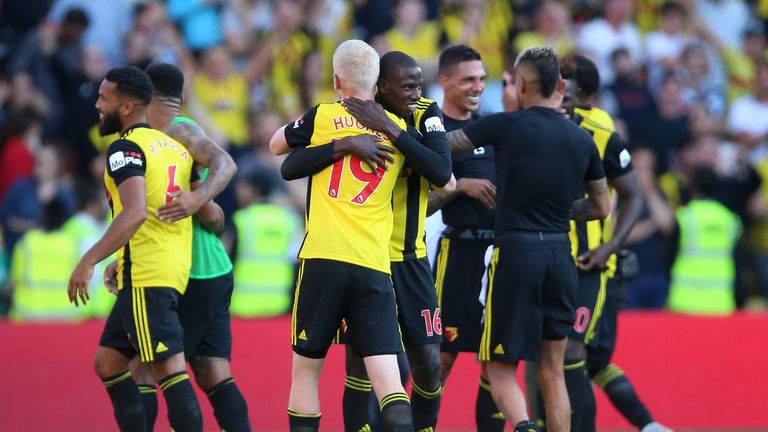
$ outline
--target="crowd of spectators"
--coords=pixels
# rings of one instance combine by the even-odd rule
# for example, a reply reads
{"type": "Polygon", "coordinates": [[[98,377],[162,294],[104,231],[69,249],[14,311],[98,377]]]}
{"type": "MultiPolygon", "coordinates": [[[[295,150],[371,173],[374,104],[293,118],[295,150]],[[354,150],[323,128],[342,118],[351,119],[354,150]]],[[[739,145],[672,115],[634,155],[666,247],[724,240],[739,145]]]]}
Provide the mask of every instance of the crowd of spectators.
{"type": "MultiPolygon", "coordinates": [[[[316,103],[333,100],[330,58],[338,42],[352,37],[367,40],[379,51],[400,50],[412,55],[423,67],[425,96],[440,101],[442,96],[437,82],[437,59],[441,48],[461,42],[480,51],[488,74],[481,112],[502,111],[502,74],[525,46],[552,45],[560,55],[582,53],[596,61],[601,77],[601,90],[594,102],[615,117],[618,129],[629,145],[646,199],[646,211],[626,245],[639,255],[640,273],[629,286],[629,307],[664,307],[680,229],[674,214],[691,200],[693,175],[701,167],[712,169],[720,179],[712,195],[739,217],[743,230],[733,257],[735,265],[734,296],[737,307],[765,307],[768,296],[768,181],[768,62],[765,21],[768,17],[768,0],[691,0],[375,0],[5,0],[0,3],[0,215],[2,242],[0,249],[0,284],[5,287],[0,313],[6,313],[12,278],[14,247],[27,231],[44,228],[44,211],[54,199],[66,218],[84,210],[77,185],[101,184],[103,173],[101,155],[112,137],[98,137],[95,105],[99,84],[109,68],[128,64],[142,67],[161,62],[177,64],[186,74],[184,112],[199,122],[209,135],[233,155],[240,167],[236,179],[218,200],[229,217],[240,207],[235,191],[239,182],[268,184],[269,194],[260,200],[281,205],[300,216],[304,209],[304,183],[281,181],[279,163],[266,148],[272,132],[316,103]]],[[[238,235],[224,233],[230,246],[238,235]]]]}

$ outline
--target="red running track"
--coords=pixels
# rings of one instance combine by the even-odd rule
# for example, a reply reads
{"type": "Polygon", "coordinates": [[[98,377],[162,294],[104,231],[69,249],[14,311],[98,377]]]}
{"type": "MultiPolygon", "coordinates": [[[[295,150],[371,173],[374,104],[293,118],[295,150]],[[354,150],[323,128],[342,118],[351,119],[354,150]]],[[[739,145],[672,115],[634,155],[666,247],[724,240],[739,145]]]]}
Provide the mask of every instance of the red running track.
{"type": "MultiPolygon", "coordinates": [[[[768,314],[740,314],[726,318],[697,318],[664,313],[627,313],[620,316],[620,337],[614,361],[624,369],[658,420],[677,429],[744,430],[768,430],[768,314]]],[[[4,386],[0,396],[0,431],[97,431],[116,430],[107,395],[92,370],[92,357],[103,322],[96,321],[75,325],[16,325],[0,320],[0,382],[4,386]]],[[[289,318],[265,319],[233,322],[234,341],[233,368],[235,379],[248,401],[254,431],[287,431],[286,406],[290,380],[289,318]]],[[[444,431],[472,430],[474,426],[474,402],[479,367],[470,355],[462,355],[446,385],[438,427],[444,431]]],[[[343,386],[342,350],[334,348],[328,358],[321,384],[323,411],[321,431],[342,430],[340,402],[343,386]]],[[[629,425],[610,406],[597,389],[598,396],[598,425],[600,429],[629,429],[629,425]]],[[[204,413],[206,430],[217,430],[210,407],[202,394],[198,393],[204,413]]],[[[157,431],[169,431],[162,400],[157,431]]]]}

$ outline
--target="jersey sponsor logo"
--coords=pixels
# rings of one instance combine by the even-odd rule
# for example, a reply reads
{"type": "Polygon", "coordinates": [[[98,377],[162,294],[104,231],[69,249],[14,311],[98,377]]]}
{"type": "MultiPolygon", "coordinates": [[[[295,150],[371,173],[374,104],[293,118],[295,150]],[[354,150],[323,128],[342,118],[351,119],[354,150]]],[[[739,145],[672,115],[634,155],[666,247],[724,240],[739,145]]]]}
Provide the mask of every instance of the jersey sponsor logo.
{"type": "Polygon", "coordinates": [[[459,335],[459,331],[458,327],[450,327],[450,326],[444,328],[444,333],[443,331],[444,339],[448,342],[454,342],[458,339],[459,335]]]}
{"type": "Polygon", "coordinates": [[[444,126],[440,118],[436,116],[425,119],[425,127],[427,132],[445,132],[444,126]]]}
{"type": "Polygon", "coordinates": [[[298,336],[298,339],[306,341],[308,340],[305,330],[302,330],[298,336]]]}
{"type": "Polygon", "coordinates": [[[168,349],[166,345],[161,342],[159,342],[155,351],[156,353],[160,353],[168,351],[168,349]]]}
{"type": "Polygon", "coordinates": [[[485,149],[484,147],[474,148],[473,153],[476,155],[481,155],[485,154],[485,149]]]}
{"type": "Polygon", "coordinates": [[[624,149],[620,152],[619,157],[619,161],[622,168],[626,168],[628,166],[632,159],[631,155],[627,149],[624,149]]]}
{"type": "Polygon", "coordinates": [[[495,354],[500,355],[504,355],[505,353],[503,348],[501,344],[498,344],[495,348],[493,352],[495,354]]]}
{"type": "Polygon", "coordinates": [[[110,156],[108,161],[111,170],[114,171],[118,170],[123,167],[124,167],[126,163],[124,153],[122,152],[116,152],[110,156]]]}
{"type": "Polygon", "coordinates": [[[124,152],[120,151],[113,154],[109,157],[109,163],[111,171],[116,171],[127,165],[131,165],[139,167],[143,166],[143,161],[140,154],[135,152],[124,152]]]}

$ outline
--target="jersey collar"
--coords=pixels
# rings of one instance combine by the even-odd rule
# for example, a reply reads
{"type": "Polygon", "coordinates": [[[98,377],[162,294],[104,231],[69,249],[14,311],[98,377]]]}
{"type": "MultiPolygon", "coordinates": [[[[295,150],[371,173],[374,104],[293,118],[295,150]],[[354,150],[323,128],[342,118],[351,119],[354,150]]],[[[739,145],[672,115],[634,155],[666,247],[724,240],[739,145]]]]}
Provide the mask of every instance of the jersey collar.
{"type": "Polygon", "coordinates": [[[121,136],[125,136],[130,133],[133,129],[140,128],[151,128],[150,124],[145,122],[140,122],[142,123],[137,123],[132,125],[128,128],[125,131],[121,136]]]}

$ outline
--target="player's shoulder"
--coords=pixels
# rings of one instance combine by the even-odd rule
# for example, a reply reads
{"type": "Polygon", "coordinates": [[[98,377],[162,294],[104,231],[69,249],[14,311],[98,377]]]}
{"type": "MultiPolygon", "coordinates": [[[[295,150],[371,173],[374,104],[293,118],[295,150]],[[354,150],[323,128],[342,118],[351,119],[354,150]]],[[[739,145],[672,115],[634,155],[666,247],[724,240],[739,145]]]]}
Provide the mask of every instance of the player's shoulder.
{"type": "Polygon", "coordinates": [[[609,114],[600,108],[592,107],[588,109],[578,108],[574,108],[574,113],[581,118],[580,125],[593,129],[599,129],[611,133],[615,132],[615,123],[609,114]]]}

